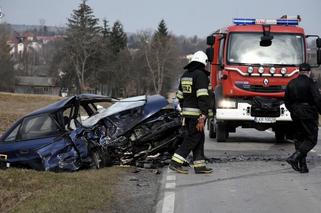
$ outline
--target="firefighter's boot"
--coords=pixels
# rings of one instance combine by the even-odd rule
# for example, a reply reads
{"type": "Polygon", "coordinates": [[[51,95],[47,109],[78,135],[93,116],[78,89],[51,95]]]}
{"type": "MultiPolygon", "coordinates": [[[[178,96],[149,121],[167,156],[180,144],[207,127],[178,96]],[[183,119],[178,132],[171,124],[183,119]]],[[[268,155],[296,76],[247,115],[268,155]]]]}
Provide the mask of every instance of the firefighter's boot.
{"type": "Polygon", "coordinates": [[[209,174],[213,172],[213,169],[211,168],[209,168],[205,166],[200,166],[202,167],[194,167],[194,170],[196,174],[209,174]]]}
{"type": "Polygon", "coordinates": [[[208,174],[213,172],[213,169],[206,167],[205,162],[205,160],[197,160],[199,161],[194,161],[193,164],[195,165],[193,165],[195,173],[198,174],[208,174]]]}
{"type": "Polygon", "coordinates": [[[306,157],[305,155],[304,157],[302,157],[299,161],[300,172],[303,173],[308,173],[309,171],[308,166],[307,168],[306,157]]]}
{"type": "Polygon", "coordinates": [[[296,152],[292,154],[289,158],[287,158],[286,162],[290,164],[295,171],[300,171],[299,162],[299,161],[303,156],[303,155],[300,151],[296,151],[296,152]]]}
{"type": "Polygon", "coordinates": [[[188,168],[186,167],[181,163],[179,163],[173,160],[172,159],[169,165],[169,168],[172,170],[182,174],[188,174],[188,168]]]}

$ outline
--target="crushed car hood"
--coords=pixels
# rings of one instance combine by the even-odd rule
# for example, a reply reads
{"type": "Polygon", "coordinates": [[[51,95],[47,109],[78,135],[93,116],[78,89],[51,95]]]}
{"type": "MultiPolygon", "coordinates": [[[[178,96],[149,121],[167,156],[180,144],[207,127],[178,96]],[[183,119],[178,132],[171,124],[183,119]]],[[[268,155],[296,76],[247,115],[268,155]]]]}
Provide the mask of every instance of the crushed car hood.
{"type": "Polygon", "coordinates": [[[110,107],[101,111],[97,114],[92,116],[84,121],[82,124],[85,127],[90,127],[97,124],[101,120],[107,117],[111,118],[120,131],[117,135],[125,132],[145,119],[156,113],[161,109],[167,106],[168,102],[163,96],[159,95],[154,95],[150,96],[140,96],[123,99],[117,102],[110,107]],[[141,113],[136,113],[132,116],[119,116],[119,113],[123,113],[125,111],[137,108],[141,108],[141,113]]]}

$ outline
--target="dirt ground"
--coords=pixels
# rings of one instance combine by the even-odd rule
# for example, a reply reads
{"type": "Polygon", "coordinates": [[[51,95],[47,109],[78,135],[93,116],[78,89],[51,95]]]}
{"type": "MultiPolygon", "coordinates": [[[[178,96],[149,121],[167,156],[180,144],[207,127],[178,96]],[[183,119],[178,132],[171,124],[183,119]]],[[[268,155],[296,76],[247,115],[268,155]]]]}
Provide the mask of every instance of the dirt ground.
{"type": "MultiPolygon", "coordinates": [[[[16,168],[12,168],[0,171],[0,212],[103,212],[116,212],[114,213],[131,212],[136,213],[153,212],[156,201],[160,178],[161,176],[157,170],[151,170],[141,169],[134,167],[124,167],[114,166],[96,170],[90,170],[71,173],[63,173],[41,172],[26,169],[16,168]]],[[[52,103],[60,99],[61,97],[4,93],[0,93],[0,135],[21,116],[52,103]]]]}
{"type": "Polygon", "coordinates": [[[156,205],[157,201],[158,193],[160,189],[161,174],[158,170],[148,169],[144,169],[132,167],[126,171],[126,173],[119,177],[117,184],[114,187],[114,192],[112,196],[112,200],[109,206],[101,209],[92,211],[92,212],[97,213],[109,212],[110,213],[148,213],[155,212],[156,205]]]}

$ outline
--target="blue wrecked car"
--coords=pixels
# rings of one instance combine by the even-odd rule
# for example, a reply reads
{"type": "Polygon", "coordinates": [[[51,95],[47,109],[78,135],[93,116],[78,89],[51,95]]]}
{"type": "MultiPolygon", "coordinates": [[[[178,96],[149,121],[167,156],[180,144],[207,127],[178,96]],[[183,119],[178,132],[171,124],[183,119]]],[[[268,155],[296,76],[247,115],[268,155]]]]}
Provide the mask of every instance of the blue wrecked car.
{"type": "Polygon", "coordinates": [[[81,94],[77,96],[69,97],[31,113],[21,118],[16,122],[0,138],[0,166],[4,167],[13,166],[26,167],[39,170],[56,171],[74,171],[84,168],[97,168],[114,164],[136,164],[147,159],[155,159],[165,153],[173,152],[181,142],[182,137],[180,113],[168,107],[168,101],[161,95],[145,96],[140,96],[119,100],[114,100],[105,96],[81,94]],[[101,108],[102,102],[115,102],[109,107],[101,108]]]}

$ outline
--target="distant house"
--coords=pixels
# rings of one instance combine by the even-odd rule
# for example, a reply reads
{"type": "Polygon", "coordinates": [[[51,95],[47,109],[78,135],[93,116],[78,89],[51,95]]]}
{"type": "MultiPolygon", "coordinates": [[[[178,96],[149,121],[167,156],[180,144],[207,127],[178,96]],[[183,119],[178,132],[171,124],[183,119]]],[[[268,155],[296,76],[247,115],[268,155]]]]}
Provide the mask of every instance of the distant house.
{"type": "Polygon", "coordinates": [[[49,42],[58,41],[56,40],[61,40],[65,37],[62,35],[55,35],[53,36],[38,36],[36,37],[37,41],[42,42],[42,44],[47,44],[49,42]]]}
{"type": "Polygon", "coordinates": [[[23,34],[15,33],[15,34],[8,42],[11,48],[10,54],[14,56],[15,57],[21,56],[21,55],[24,51],[28,51],[32,50],[38,52],[42,49],[43,45],[54,41],[61,40],[65,37],[63,35],[45,36],[35,36],[33,33],[29,32],[24,32],[23,34]]]}
{"type": "Polygon", "coordinates": [[[15,88],[15,92],[18,93],[25,93],[40,94],[55,95],[59,95],[60,93],[60,88],[57,84],[55,78],[49,77],[45,77],[25,76],[17,76],[16,79],[15,88]]]}
{"type": "Polygon", "coordinates": [[[8,42],[11,48],[10,53],[14,62],[14,67],[17,75],[15,82],[15,92],[20,93],[46,94],[51,95],[60,95],[60,88],[57,83],[55,78],[49,77],[48,67],[49,67],[43,55],[42,50],[47,43],[64,38],[58,35],[52,36],[37,36],[33,33],[29,32],[25,32],[21,33],[16,33],[8,42]],[[29,60],[24,60],[25,57],[29,60]]]}

